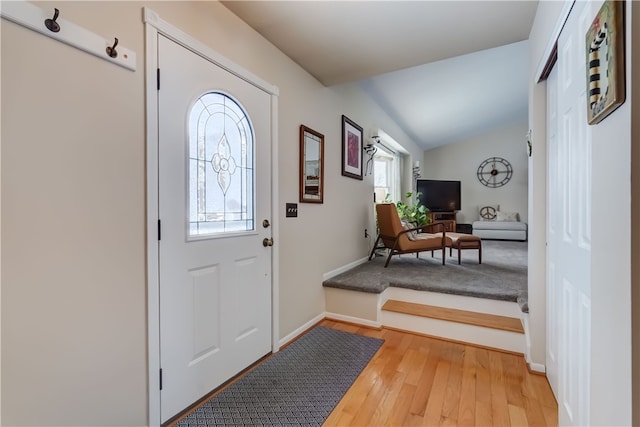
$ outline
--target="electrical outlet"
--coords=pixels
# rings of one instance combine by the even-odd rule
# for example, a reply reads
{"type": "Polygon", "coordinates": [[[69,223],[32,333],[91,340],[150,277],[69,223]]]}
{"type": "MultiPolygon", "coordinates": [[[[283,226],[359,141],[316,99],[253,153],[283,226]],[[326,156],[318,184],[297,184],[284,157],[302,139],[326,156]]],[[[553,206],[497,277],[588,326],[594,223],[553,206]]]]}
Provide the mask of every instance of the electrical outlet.
{"type": "Polygon", "coordinates": [[[366,228],[364,230],[364,238],[368,238],[368,232],[366,228]]]}

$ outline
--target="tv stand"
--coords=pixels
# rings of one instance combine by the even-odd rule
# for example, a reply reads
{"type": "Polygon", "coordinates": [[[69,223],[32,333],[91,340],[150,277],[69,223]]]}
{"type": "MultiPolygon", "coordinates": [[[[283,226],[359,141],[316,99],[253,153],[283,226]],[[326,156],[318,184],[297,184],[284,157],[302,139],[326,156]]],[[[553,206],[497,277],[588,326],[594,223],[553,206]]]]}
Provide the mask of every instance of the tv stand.
{"type": "Polygon", "coordinates": [[[433,223],[435,222],[444,224],[446,232],[456,232],[456,211],[450,211],[448,212],[428,212],[429,223],[433,223]]]}

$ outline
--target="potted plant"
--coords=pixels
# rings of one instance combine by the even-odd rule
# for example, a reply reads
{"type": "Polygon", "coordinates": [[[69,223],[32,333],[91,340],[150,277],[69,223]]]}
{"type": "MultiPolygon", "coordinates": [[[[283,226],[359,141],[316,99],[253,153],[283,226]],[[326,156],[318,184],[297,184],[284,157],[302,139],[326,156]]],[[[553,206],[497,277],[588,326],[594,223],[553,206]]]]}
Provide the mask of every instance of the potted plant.
{"type": "Polygon", "coordinates": [[[422,193],[418,192],[414,197],[412,192],[407,192],[405,197],[408,201],[407,203],[400,201],[397,202],[396,206],[400,219],[414,226],[414,228],[419,228],[428,225],[430,221],[428,214],[429,210],[428,208],[420,203],[419,198],[422,193]]]}

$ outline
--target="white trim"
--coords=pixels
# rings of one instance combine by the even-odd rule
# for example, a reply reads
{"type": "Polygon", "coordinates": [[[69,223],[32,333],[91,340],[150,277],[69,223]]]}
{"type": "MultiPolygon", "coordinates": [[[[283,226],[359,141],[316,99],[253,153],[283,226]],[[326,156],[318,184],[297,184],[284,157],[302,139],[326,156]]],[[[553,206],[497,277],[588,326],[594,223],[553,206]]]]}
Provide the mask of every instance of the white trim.
{"type": "Polygon", "coordinates": [[[257,87],[272,95],[279,95],[279,88],[265,81],[244,68],[223,56],[198,40],[169,23],[161,19],[157,13],[147,7],[143,7],[143,22],[154,26],[157,30],[157,32],[219,66],[232,74],[257,87]]]}
{"type": "MultiPolygon", "coordinates": [[[[161,425],[159,378],[160,361],[159,280],[159,257],[157,236],[158,212],[158,97],[156,82],[156,74],[158,66],[158,34],[161,34],[251,84],[271,95],[272,179],[272,209],[271,213],[272,237],[274,241],[279,242],[278,199],[278,113],[277,109],[279,89],[254,75],[179,29],[161,19],[154,11],[145,7],[143,20],[145,24],[145,58],[146,72],[145,77],[146,93],[147,163],[147,251],[148,357],[148,400],[148,412],[149,426],[161,425]]],[[[279,247],[273,246],[272,254],[272,351],[277,352],[280,346],[279,333],[279,247]]]]}
{"type": "Polygon", "coordinates": [[[107,54],[107,48],[114,45],[116,33],[114,39],[107,39],[63,18],[61,12],[56,21],[60,28],[59,32],[51,32],[44,24],[45,20],[53,18],[54,8],[46,11],[26,1],[1,2],[0,15],[4,18],[24,27],[61,42],[119,66],[123,67],[132,71],[136,71],[136,53],[118,43],[116,48],[117,56],[113,58],[107,54]]]}
{"type": "Polygon", "coordinates": [[[532,371],[540,373],[546,374],[546,366],[542,364],[528,362],[529,368],[532,371]]]}
{"type": "Polygon", "coordinates": [[[377,130],[374,130],[374,136],[378,136],[381,142],[380,143],[385,145],[386,148],[393,150],[398,154],[398,153],[406,155],[410,154],[406,149],[387,133],[383,129],[378,128],[377,130]]]}
{"type": "Polygon", "coordinates": [[[160,363],[159,312],[159,250],[157,237],[159,212],[158,189],[159,191],[158,174],[158,96],[156,80],[156,71],[158,67],[158,30],[151,25],[145,25],[145,52],[146,72],[145,79],[146,101],[146,131],[147,205],[146,209],[147,223],[147,296],[148,347],[148,418],[150,426],[161,426],[159,378],[160,363]]]}
{"type": "Polygon", "coordinates": [[[351,323],[376,328],[381,328],[383,323],[374,321],[358,318],[330,312],[326,312],[325,315],[326,318],[329,319],[351,323]]]}
{"type": "Polygon", "coordinates": [[[357,324],[369,327],[379,328],[383,327],[379,322],[375,322],[368,320],[334,313],[326,312],[316,316],[284,337],[279,341],[279,345],[283,346],[292,341],[310,329],[325,318],[328,319],[346,322],[354,324],[357,324]]]}
{"type": "Polygon", "coordinates": [[[324,313],[321,313],[310,320],[287,335],[279,341],[279,345],[283,346],[296,338],[305,332],[316,324],[324,319],[325,317],[324,313]]]}
{"type": "Polygon", "coordinates": [[[278,352],[280,347],[279,338],[279,276],[279,258],[279,217],[278,213],[279,195],[278,187],[279,179],[278,166],[279,168],[278,153],[279,148],[278,141],[278,98],[277,94],[272,94],[271,99],[272,127],[271,177],[272,175],[271,188],[272,197],[271,204],[272,211],[271,216],[272,237],[275,243],[272,247],[272,352],[278,352]]]}
{"type": "Polygon", "coordinates": [[[324,273],[322,279],[324,281],[332,278],[340,274],[356,267],[367,262],[369,257],[365,257],[338,268],[328,272],[324,273]]]}
{"type": "MultiPolygon", "coordinates": [[[[0,331],[2,330],[1,325],[1,318],[2,320],[1,311],[2,280],[2,276],[1,272],[2,270],[1,253],[1,244],[2,240],[1,235],[2,226],[1,215],[2,210],[1,208],[2,202],[1,189],[0,185],[0,331]]],[[[2,387],[0,387],[0,426],[2,426],[2,402],[1,391],[2,387]]],[[[2,366],[1,359],[2,351],[1,338],[0,340],[0,385],[2,384],[1,377],[2,366]]],[[[1,157],[2,149],[1,136],[0,138],[0,177],[1,175],[1,157]]],[[[1,64],[2,60],[1,49],[1,42],[0,45],[0,70],[2,69],[1,64]]],[[[2,116],[0,113],[0,129],[1,127],[2,116]]],[[[1,32],[2,23],[0,19],[0,34],[1,32]]],[[[1,83],[0,86],[0,99],[2,99],[1,94],[1,83]]]]}
{"type": "Polygon", "coordinates": [[[575,1],[576,0],[565,0],[563,7],[553,31],[550,36],[546,47],[539,61],[535,76],[535,82],[539,81],[550,57],[561,32],[567,20],[575,1]]]}
{"type": "Polygon", "coordinates": [[[546,374],[546,365],[532,362],[531,353],[531,338],[529,317],[529,313],[523,313],[522,320],[525,332],[526,344],[525,342],[526,349],[525,356],[525,360],[528,365],[530,370],[533,371],[546,374]]]}

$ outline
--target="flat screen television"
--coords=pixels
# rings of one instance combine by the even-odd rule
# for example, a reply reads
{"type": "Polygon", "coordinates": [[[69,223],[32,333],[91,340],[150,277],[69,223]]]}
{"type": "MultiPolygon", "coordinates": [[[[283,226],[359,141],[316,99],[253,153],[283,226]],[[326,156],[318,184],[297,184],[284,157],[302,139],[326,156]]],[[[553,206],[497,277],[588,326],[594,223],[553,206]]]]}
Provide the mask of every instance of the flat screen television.
{"type": "Polygon", "coordinates": [[[461,181],[432,180],[420,179],[417,182],[417,192],[421,194],[418,200],[432,212],[448,212],[461,210],[461,181]]]}

